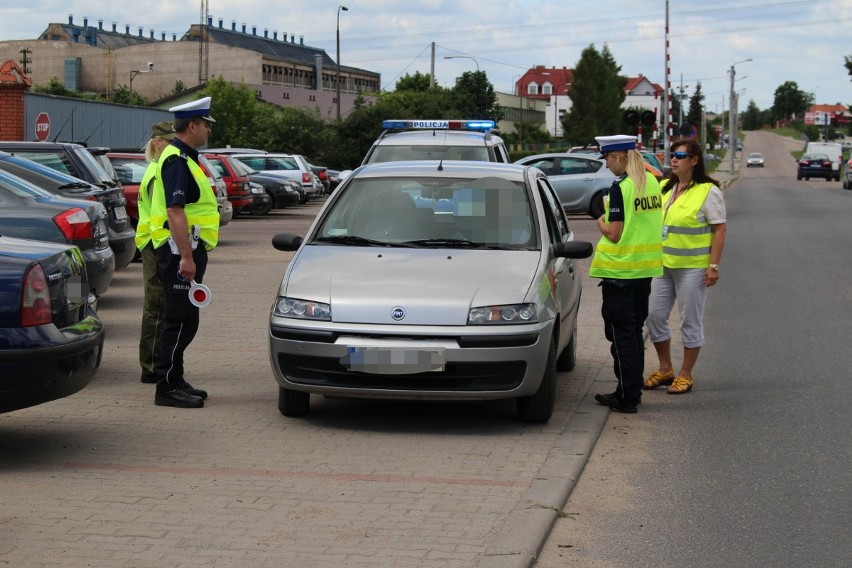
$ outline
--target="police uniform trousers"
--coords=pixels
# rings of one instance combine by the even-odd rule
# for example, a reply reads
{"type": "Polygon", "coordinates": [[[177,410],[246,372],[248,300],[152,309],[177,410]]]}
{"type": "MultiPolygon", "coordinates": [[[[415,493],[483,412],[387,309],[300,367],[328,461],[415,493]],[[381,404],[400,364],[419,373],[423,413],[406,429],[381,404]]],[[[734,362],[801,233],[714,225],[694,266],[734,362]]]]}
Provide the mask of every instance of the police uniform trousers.
{"type": "Polygon", "coordinates": [[[156,255],[153,246],[149,241],[141,251],[144,287],[143,308],[140,336],[139,351],[139,360],[142,371],[143,378],[155,378],[155,367],[165,305],[165,300],[163,287],[158,273],[156,255]]]}
{"type": "MultiPolygon", "coordinates": [[[[155,370],[157,377],[157,393],[169,392],[184,385],[184,352],[195,336],[199,326],[199,309],[190,302],[188,293],[191,283],[184,280],[178,274],[180,256],[172,253],[167,243],[155,250],[158,270],[165,296],[165,307],[158,355],[155,370]]],[[[202,242],[192,253],[196,268],[195,282],[201,283],[206,269],[208,257],[202,242]]]]}
{"type": "Polygon", "coordinates": [[[605,328],[605,336],[611,343],[611,351],[614,363],[614,372],[618,382],[615,396],[629,403],[639,403],[641,399],[644,369],[644,351],[643,326],[648,314],[652,278],[638,279],[603,279],[600,285],[602,290],[602,312],[605,328]]]}

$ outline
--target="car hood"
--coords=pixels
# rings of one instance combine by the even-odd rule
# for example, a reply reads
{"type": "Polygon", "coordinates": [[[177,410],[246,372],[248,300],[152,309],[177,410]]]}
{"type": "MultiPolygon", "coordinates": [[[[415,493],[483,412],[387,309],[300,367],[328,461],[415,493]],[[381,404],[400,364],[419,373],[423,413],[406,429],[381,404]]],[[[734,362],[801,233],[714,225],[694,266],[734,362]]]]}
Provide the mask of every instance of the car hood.
{"type": "Polygon", "coordinates": [[[410,325],[466,325],[470,307],[524,303],[532,283],[542,251],[518,251],[421,249],[310,245],[303,248],[290,265],[285,281],[285,295],[292,298],[330,303],[333,322],[341,323],[403,324],[410,325]],[[391,312],[401,306],[407,315],[400,321],[392,319],[391,312]]]}

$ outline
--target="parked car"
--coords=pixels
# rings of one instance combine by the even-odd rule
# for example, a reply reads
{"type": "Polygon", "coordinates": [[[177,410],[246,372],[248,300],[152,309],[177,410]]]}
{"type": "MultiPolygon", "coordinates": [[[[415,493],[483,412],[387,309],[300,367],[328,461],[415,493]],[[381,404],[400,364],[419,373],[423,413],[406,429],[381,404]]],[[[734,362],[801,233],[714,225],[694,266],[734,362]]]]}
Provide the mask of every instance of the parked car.
{"type": "Polygon", "coordinates": [[[599,154],[585,153],[549,153],[530,156],[517,160],[517,164],[536,167],[546,174],[555,189],[566,212],[574,214],[588,214],[596,218],[604,213],[603,197],[616,178],[606,166],[599,154]]]}
{"type": "Polygon", "coordinates": [[[295,180],[277,175],[259,172],[242,163],[237,160],[236,164],[243,168],[250,181],[261,185],[269,197],[269,208],[265,211],[252,211],[253,214],[265,214],[271,209],[278,209],[304,202],[304,194],[301,183],[295,180]]]}
{"type": "Polygon", "coordinates": [[[249,210],[250,213],[256,215],[267,215],[272,208],[272,202],[271,198],[262,185],[256,182],[250,180],[249,182],[250,190],[252,194],[252,205],[249,210]]]}
{"type": "Polygon", "coordinates": [[[312,170],[301,155],[289,154],[279,154],[265,153],[261,154],[239,153],[233,153],[233,158],[253,170],[263,173],[280,176],[295,180],[300,183],[304,194],[303,202],[318,196],[318,188],[312,170]]]}
{"type": "Polygon", "coordinates": [[[522,420],[540,423],[548,421],[554,407],[558,370],[570,370],[575,365],[581,281],[573,260],[591,256],[592,244],[575,240],[555,191],[540,170],[513,165],[454,161],[419,161],[370,164],[356,169],[333,193],[305,237],[283,233],[272,238],[276,249],[296,252],[285,273],[270,318],[270,357],[279,389],[279,411],[290,417],[308,413],[310,392],[330,396],[472,400],[514,398],[522,420]]]}
{"type": "Polygon", "coordinates": [[[97,296],[108,290],[115,268],[115,256],[109,245],[105,207],[98,201],[68,198],[54,195],[24,180],[0,170],[0,235],[72,245],[81,248],[89,285],[97,296]]]}
{"type": "Polygon", "coordinates": [[[747,167],[764,167],[764,158],[762,154],[757,152],[753,152],[755,153],[750,153],[747,157],[747,167]]]}
{"type": "Polygon", "coordinates": [[[203,155],[214,169],[218,172],[225,182],[228,194],[228,199],[233,207],[233,217],[237,216],[244,211],[248,211],[251,207],[253,203],[253,199],[247,176],[241,173],[237,162],[230,155],[212,154],[204,153],[203,155]]]}
{"type": "Polygon", "coordinates": [[[228,199],[227,186],[223,178],[218,171],[203,155],[199,154],[198,159],[199,164],[207,176],[216,194],[220,216],[220,227],[227,225],[233,219],[233,207],[228,199]]]}
{"type": "Polygon", "coordinates": [[[819,177],[824,178],[830,182],[834,176],[832,165],[832,160],[826,154],[804,154],[798,163],[797,176],[797,180],[803,179],[808,180],[812,177],[819,177]]]}
{"type": "Polygon", "coordinates": [[[843,189],[852,189],[852,158],[846,163],[843,178],[843,189]]]}
{"type": "Polygon", "coordinates": [[[0,412],[4,413],[40,404],[68,396],[81,390],[90,382],[100,363],[105,331],[95,311],[96,299],[89,291],[86,271],[80,249],[72,245],[21,239],[0,235],[0,366],[3,370],[0,380],[0,412]]]}
{"type": "Polygon", "coordinates": [[[330,181],[328,175],[328,169],[323,166],[317,166],[306,160],[307,165],[311,170],[317,177],[322,185],[320,196],[328,195],[330,192],[330,181]]]}
{"type": "Polygon", "coordinates": [[[329,193],[335,190],[338,185],[340,181],[339,179],[340,171],[333,169],[328,169],[327,172],[330,184],[329,189],[329,193]]]}
{"type": "Polygon", "coordinates": [[[0,150],[31,160],[104,189],[97,197],[107,210],[110,245],[115,255],[115,264],[118,269],[125,267],[134,258],[136,250],[132,232],[132,227],[126,209],[126,201],[121,186],[112,179],[89,152],[82,145],[70,143],[26,142],[0,142],[0,150]]]}

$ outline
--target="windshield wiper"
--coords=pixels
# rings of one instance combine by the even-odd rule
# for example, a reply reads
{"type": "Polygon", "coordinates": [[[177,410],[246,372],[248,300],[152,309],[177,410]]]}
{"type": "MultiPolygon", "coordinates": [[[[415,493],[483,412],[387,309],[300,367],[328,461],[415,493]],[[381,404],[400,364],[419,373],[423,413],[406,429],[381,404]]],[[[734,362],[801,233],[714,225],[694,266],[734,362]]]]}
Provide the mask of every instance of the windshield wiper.
{"type": "Polygon", "coordinates": [[[440,248],[445,247],[470,248],[490,248],[490,247],[464,239],[440,238],[432,238],[428,239],[422,239],[410,241],[407,241],[406,244],[414,246],[420,246],[440,248]]]}
{"type": "Polygon", "coordinates": [[[65,189],[75,189],[82,188],[87,189],[91,187],[91,185],[85,182],[72,182],[60,186],[56,189],[64,190],[65,189]]]}
{"type": "Polygon", "coordinates": [[[339,236],[334,236],[320,237],[316,239],[319,242],[327,242],[331,243],[361,246],[376,246],[399,247],[410,247],[411,245],[407,243],[397,243],[373,240],[358,236],[352,235],[341,235],[339,236]]]}

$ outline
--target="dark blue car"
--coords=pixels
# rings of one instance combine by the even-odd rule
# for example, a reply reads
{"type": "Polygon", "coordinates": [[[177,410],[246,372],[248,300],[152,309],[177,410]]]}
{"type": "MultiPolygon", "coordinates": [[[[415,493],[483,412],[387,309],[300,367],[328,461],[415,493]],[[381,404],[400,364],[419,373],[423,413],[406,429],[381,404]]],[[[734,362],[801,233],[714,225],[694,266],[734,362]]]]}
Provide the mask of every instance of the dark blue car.
{"type": "Polygon", "coordinates": [[[73,245],[36,241],[0,236],[0,413],[28,407],[67,396],[79,391],[90,382],[100,363],[105,333],[104,328],[95,311],[95,296],[90,294],[83,255],[79,248],[73,245]]]}

